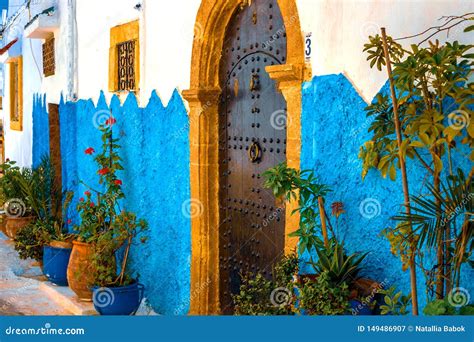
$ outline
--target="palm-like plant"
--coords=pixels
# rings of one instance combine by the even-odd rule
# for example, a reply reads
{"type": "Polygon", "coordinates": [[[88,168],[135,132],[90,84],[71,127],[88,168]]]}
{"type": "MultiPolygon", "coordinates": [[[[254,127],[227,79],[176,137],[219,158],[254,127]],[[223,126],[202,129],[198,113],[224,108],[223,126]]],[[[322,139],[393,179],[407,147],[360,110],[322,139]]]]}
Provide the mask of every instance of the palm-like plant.
{"type": "MultiPolygon", "coordinates": [[[[392,218],[400,223],[397,228],[398,238],[405,239],[410,238],[399,234],[405,230],[403,228],[411,222],[413,229],[412,234],[416,237],[418,250],[437,247],[438,241],[443,240],[444,248],[448,253],[445,265],[436,265],[437,268],[447,267],[446,277],[449,284],[459,286],[461,264],[468,262],[473,265],[474,261],[469,259],[472,254],[474,246],[474,223],[473,219],[474,213],[474,191],[472,181],[472,177],[467,179],[462,171],[458,170],[457,175],[447,177],[446,181],[438,189],[431,185],[427,185],[428,195],[412,196],[411,215],[402,213],[392,218]]],[[[386,230],[389,236],[396,237],[395,230],[386,230]]]]}

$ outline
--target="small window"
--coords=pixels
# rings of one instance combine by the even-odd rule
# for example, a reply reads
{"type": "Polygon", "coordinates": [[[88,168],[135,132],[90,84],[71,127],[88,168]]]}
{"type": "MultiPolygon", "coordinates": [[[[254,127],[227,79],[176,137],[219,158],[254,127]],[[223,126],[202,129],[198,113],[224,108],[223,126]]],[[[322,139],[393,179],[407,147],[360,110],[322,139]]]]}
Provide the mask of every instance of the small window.
{"type": "Polygon", "coordinates": [[[135,57],[136,41],[133,40],[118,44],[117,48],[118,52],[118,91],[128,91],[136,89],[135,68],[135,57]]]}
{"type": "Polygon", "coordinates": [[[140,78],[139,65],[139,58],[140,54],[139,43],[139,21],[135,21],[114,27],[110,30],[110,44],[109,67],[109,90],[112,92],[124,92],[128,91],[135,92],[139,91],[139,82],[140,78]]]}
{"type": "Polygon", "coordinates": [[[55,73],[55,41],[54,37],[47,39],[43,45],[43,72],[45,77],[53,76],[55,73]]]}
{"type": "Polygon", "coordinates": [[[23,89],[23,61],[22,57],[17,57],[9,62],[10,70],[10,126],[12,130],[22,131],[23,129],[23,89]]]}

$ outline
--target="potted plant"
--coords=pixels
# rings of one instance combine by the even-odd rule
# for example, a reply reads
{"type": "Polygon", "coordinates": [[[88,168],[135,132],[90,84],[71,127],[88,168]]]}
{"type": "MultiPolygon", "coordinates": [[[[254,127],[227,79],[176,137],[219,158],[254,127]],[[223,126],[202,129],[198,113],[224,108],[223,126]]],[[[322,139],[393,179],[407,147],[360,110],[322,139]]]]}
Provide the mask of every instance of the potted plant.
{"type": "MultiPolygon", "coordinates": [[[[337,219],[334,227],[328,219],[324,207],[324,197],[331,191],[326,185],[319,183],[313,171],[300,171],[287,167],[285,162],[263,173],[265,187],[271,189],[275,196],[285,201],[298,200],[298,207],[295,211],[300,213],[300,227],[290,235],[299,239],[298,255],[306,254],[310,260],[306,263],[314,269],[312,274],[298,276],[298,292],[301,297],[301,306],[304,312],[319,312],[324,305],[319,303],[312,303],[313,299],[318,301],[328,297],[313,296],[315,289],[331,287],[345,287],[344,291],[330,294],[339,298],[339,296],[348,294],[345,298],[347,306],[339,306],[330,308],[328,312],[339,313],[347,313],[349,308],[361,305],[360,298],[363,292],[359,289],[365,282],[360,281],[360,265],[367,255],[358,253],[347,254],[339,227],[339,217],[345,211],[342,202],[335,202],[332,206],[332,214],[337,219]],[[320,309],[310,308],[305,309],[305,305],[313,308],[313,304],[320,309]],[[324,279],[318,279],[324,273],[324,279]],[[313,260],[316,255],[318,260],[313,260]]],[[[359,314],[371,314],[371,310],[356,311],[359,314]]],[[[375,282],[369,281],[371,285],[375,282]]],[[[329,302],[325,304],[331,306],[329,302]]],[[[364,304],[364,309],[368,308],[364,304]]]]}
{"type": "Polygon", "coordinates": [[[62,214],[58,217],[54,218],[51,220],[41,222],[42,228],[44,229],[39,230],[38,239],[43,245],[43,271],[48,280],[54,284],[60,286],[68,286],[67,271],[72,250],[72,243],[73,235],[68,232],[65,220],[67,209],[73,198],[73,193],[67,191],[62,208],[62,214]]]}
{"type": "MultiPolygon", "coordinates": [[[[79,225],[74,228],[78,233],[78,239],[74,241],[70,264],[68,270],[68,280],[71,288],[81,300],[92,300],[92,288],[94,292],[94,305],[101,314],[130,314],[136,311],[140,303],[143,290],[143,286],[130,276],[127,269],[129,252],[135,238],[147,228],[147,224],[144,220],[140,220],[132,213],[121,209],[120,203],[125,197],[122,191],[122,181],[117,177],[117,172],[123,169],[118,151],[119,147],[118,140],[114,138],[112,129],[116,119],[112,117],[100,128],[102,135],[102,152],[93,157],[98,167],[99,182],[101,190],[94,189],[82,182],[88,189],[80,199],[77,207],[81,220],[79,225]],[[117,266],[116,259],[118,252],[124,250],[124,256],[121,263],[121,271],[117,273],[117,266]],[[103,301],[105,292],[111,300],[103,301]]],[[[92,156],[96,151],[92,148],[87,148],[84,153],[92,156]]],[[[140,241],[146,242],[143,236],[140,241]]]]}
{"type": "Polygon", "coordinates": [[[0,179],[0,196],[4,205],[6,223],[5,224],[5,230],[6,234],[9,238],[14,239],[18,231],[29,224],[34,220],[31,207],[29,202],[30,198],[26,197],[21,187],[21,182],[31,182],[32,178],[32,170],[27,168],[20,169],[15,162],[7,160],[6,162],[0,165],[0,172],[4,174],[0,179]]]}
{"type": "MultiPolygon", "coordinates": [[[[136,215],[129,212],[123,211],[115,217],[111,224],[110,230],[100,236],[95,246],[92,256],[94,269],[96,269],[93,291],[93,298],[94,306],[101,315],[130,315],[135,313],[141,302],[143,295],[144,287],[133,277],[129,274],[128,269],[129,252],[134,242],[135,238],[147,229],[147,223],[143,220],[137,219],[136,215]],[[121,271],[117,275],[115,264],[116,256],[121,249],[125,249],[123,255],[121,262],[121,271]]],[[[143,244],[147,239],[142,236],[140,240],[143,244]]]]}

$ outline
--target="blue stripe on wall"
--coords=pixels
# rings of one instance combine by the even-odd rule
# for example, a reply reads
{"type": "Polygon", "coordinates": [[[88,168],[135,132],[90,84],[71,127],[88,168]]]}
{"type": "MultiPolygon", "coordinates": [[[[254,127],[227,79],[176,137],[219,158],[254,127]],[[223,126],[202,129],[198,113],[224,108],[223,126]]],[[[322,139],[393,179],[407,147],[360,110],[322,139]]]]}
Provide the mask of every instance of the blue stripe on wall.
{"type": "Polygon", "coordinates": [[[33,95],[33,149],[32,153],[33,161],[33,168],[37,167],[41,163],[41,159],[46,156],[49,156],[50,152],[49,147],[49,119],[47,110],[46,99],[46,95],[33,95]]]}

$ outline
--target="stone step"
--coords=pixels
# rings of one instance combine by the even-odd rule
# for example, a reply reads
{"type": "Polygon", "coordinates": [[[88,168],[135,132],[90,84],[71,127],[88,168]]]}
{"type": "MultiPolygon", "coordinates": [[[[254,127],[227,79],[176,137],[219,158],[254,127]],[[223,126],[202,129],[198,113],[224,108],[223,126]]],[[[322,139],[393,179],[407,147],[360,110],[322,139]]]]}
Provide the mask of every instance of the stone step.
{"type": "Polygon", "coordinates": [[[62,307],[66,310],[70,312],[74,315],[78,315],[80,316],[87,315],[89,316],[98,314],[94,308],[92,302],[83,302],[78,300],[74,292],[68,287],[60,287],[53,284],[49,282],[43,282],[39,285],[39,289],[45,293],[52,300],[58,305],[62,307]]]}

